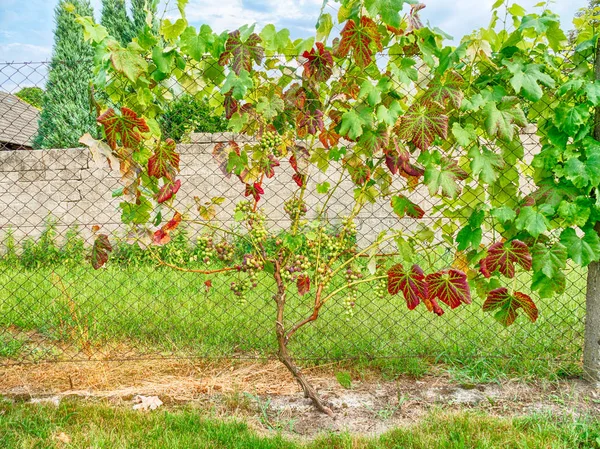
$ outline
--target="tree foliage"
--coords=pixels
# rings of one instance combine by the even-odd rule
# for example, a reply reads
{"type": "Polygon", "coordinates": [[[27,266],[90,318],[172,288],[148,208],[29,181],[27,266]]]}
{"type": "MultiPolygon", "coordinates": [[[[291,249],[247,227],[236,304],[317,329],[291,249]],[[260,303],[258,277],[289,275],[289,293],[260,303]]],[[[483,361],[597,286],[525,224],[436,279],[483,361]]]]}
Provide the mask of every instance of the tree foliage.
{"type": "Polygon", "coordinates": [[[26,87],[19,90],[15,95],[22,100],[38,109],[41,109],[43,104],[44,91],[38,87],[26,87]]]}
{"type": "Polygon", "coordinates": [[[90,99],[90,81],[93,75],[93,61],[94,51],[91,45],[82,38],[80,25],[76,23],[75,18],[66,8],[73,7],[76,13],[85,16],[91,16],[93,12],[89,0],[66,1],[61,0],[55,9],[55,19],[56,25],[53,50],[39,123],[38,132],[34,140],[34,148],[71,148],[79,146],[78,140],[85,133],[96,134],[95,118],[90,99]]]}
{"type": "MultiPolygon", "coordinates": [[[[242,296],[259,269],[272,273],[277,288],[274,297],[279,356],[321,410],[328,411],[291,359],[286,344],[300,328],[317,319],[323,305],[345,292],[344,304],[350,316],[356,303],[358,284],[386,282],[389,295],[402,293],[410,310],[421,302],[436,315],[444,314],[442,303],[451,309],[470,304],[475,296],[505,326],[516,321],[519,308],[533,322],[538,316],[537,300],[564,291],[566,263],[586,264],[600,259],[600,240],[594,228],[599,218],[600,144],[591,134],[595,109],[600,103],[600,88],[594,80],[592,64],[596,43],[595,16],[589,11],[576,19],[577,35],[569,44],[556,15],[541,5],[532,14],[513,4],[504,11],[512,20],[501,25],[503,1],[495,1],[490,26],[467,35],[458,46],[448,46],[440,30],[424,26],[418,15],[423,6],[410,1],[340,0],[337,20],[342,33],[330,41],[334,18],[323,11],[314,38],[291,40],[289,32],[269,25],[259,32],[253,25],[217,34],[204,24],[198,31],[187,23],[183,1],[178,2],[182,18],[162,21],[157,35],[141,36],[126,48],[90,23],[84,23],[85,34],[103,55],[96,69],[96,83],[119,109],[108,106],[99,119],[112,152],[125,164],[128,196],[121,205],[126,222],[140,225],[140,235],[154,235],[154,244],[164,243],[171,229],[186,221],[205,226],[207,231],[223,228],[214,221],[216,202],[199,205],[199,218],[172,209],[178,188],[179,157],[173,143],[158,125],[177,87],[204,95],[216,116],[225,114],[230,131],[254,136],[259,143],[235,141],[215,146],[213,155],[225,176],[238,180],[246,200],[238,202],[233,215],[239,226],[223,231],[238,234],[249,242],[251,250],[230,267],[249,277],[231,286],[235,296],[242,296]],[[310,178],[334,165],[353,182],[353,210],[331,231],[326,204],[308,220],[305,200],[310,178]],[[291,222],[284,239],[274,237],[259,206],[272,193],[265,180],[285,175],[278,168],[287,160],[294,172],[286,181],[297,189],[283,207],[291,222]],[[392,209],[401,220],[433,219],[419,223],[412,234],[393,226],[368,244],[357,245],[356,217],[369,203],[392,209]],[[311,315],[295,324],[285,320],[285,296],[292,291],[315,300],[311,315]],[[520,129],[534,123],[543,148],[530,164],[525,158],[520,129]],[[438,244],[457,255],[453,262],[433,262],[423,271],[417,254],[435,252],[438,244]],[[534,267],[530,295],[515,290],[509,279],[534,267]],[[411,199],[416,188],[425,187],[437,206],[433,209],[411,199]],[[134,116],[136,121],[120,121],[119,141],[107,116],[134,116]],[[520,188],[526,176],[532,177],[536,187],[531,193],[520,188]],[[380,254],[390,242],[397,245],[396,255],[380,254]],[[342,273],[346,281],[341,288],[331,279],[342,273]],[[175,81],[171,89],[160,83],[167,78],[175,81]],[[306,246],[308,257],[297,251],[306,246]]],[[[315,193],[327,196],[331,186],[320,182],[315,193]]]]}

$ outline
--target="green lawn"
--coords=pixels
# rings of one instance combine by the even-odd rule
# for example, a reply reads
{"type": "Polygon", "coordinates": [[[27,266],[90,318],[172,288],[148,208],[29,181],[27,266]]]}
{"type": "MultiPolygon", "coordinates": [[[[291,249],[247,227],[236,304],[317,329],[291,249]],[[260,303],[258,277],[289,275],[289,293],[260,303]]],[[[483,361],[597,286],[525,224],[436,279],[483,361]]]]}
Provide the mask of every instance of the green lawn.
{"type": "Polygon", "coordinates": [[[47,448],[94,448],[119,449],[123,448],[166,449],[301,449],[451,449],[491,449],[495,448],[512,449],[596,449],[600,448],[600,422],[588,417],[570,418],[545,415],[508,419],[492,417],[479,413],[452,413],[436,411],[414,426],[394,430],[376,439],[367,439],[345,435],[325,435],[315,441],[303,444],[290,441],[280,435],[260,436],[243,423],[231,419],[224,421],[198,409],[187,407],[143,413],[133,411],[128,408],[86,403],[67,399],[58,407],[47,405],[12,404],[0,401],[0,446],[4,449],[47,448]]]}
{"type": "MultiPolygon", "coordinates": [[[[275,348],[273,333],[274,326],[273,281],[265,274],[244,304],[231,295],[228,285],[239,275],[235,274],[212,278],[213,287],[206,291],[205,276],[149,266],[124,267],[115,264],[96,272],[86,263],[81,265],[29,270],[0,264],[0,357],[31,360],[70,358],[85,359],[86,341],[112,359],[153,354],[204,356],[269,355],[275,348]],[[60,291],[60,281],[68,294],[60,291]]],[[[478,380],[513,374],[551,376],[576,374],[583,339],[584,299],[584,272],[572,271],[566,294],[551,299],[537,300],[540,311],[540,319],[534,324],[521,317],[507,330],[481,310],[481,299],[474,297],[474,304],[451,310],[447,307],[443,318],[428,313],[423,306],[409,312],[401,295],[382,299],[374,297],[370,286],[361,289],[353,318],[346,319],[341,298],[327,305],[318,321],[299,332],[291,345],[296,357],[315,359],[316,364],[335,359],[388,357],[392,360],[377,363],[419,373],[425,364],[442,362],[450,369],[478,380]],[[416,361],[410,357],[422,357],[426,362],[416,361]]],[[[288,323],[309,315],[312,298],[310,294],[302,298],[292,295],[289,300],[288,323]]],[[[523,280],[517,279],[517,289],[523,280]]]]}

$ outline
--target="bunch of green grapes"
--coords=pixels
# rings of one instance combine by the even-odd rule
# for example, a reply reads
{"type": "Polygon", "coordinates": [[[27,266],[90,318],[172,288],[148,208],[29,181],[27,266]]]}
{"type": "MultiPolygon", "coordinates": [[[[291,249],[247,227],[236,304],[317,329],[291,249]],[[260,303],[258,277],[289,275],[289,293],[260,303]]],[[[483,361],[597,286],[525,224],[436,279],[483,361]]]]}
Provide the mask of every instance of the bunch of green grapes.
{"type": "Polygon", "coordinates": [[[244,278],[237,281],[231,282],[230,288],[233,293],[238,299],[241,304],[246,304],[247,300],[247,293],[251,287],[251,280],[244,278]]]}
{"type": "Polygon", "coordinates": [[[312,264],[307,256],[301,254],[297,254],[293,256],[290,262],[286,265],[282,271],[282,277],[285,281],[290,282],[296,281],[299,276],[306,273],[312,266],[312,264]]]}
{"type": "Polygon", "coordinates": [[[345,278],[347,286],[347,293],[344,301],[345,313],[348,319],[354,316],[354,308],[356,304],[357,298],[357,286],[351,284],[363,278],[363,274],[359,271],[355,270],[349,267],[345,272],[345,278]]]}
{"type": "Polygon", "coordinates": [[[235,214],[242,213],[241,221],[246,222],[251,237],[257,241],[266,241],[269,235],[269,234],[265,226],[266,217],[262,209],[257,210],[253,210],[253,206],[250,202],[245,200],[237,203],[234,210],[235,214]]]}
{"type": "Polygon", "coordinates": [[[288,215],[292,221],[296,221],[305,216],[308,210],[307,206],[305,202],[299,198],[294,197],[288,200],[284,204],[284,210],[288,215]]]}
{"type": "MultiPolygon", "coordinates": [[[[375,296],[381,299],[384,299],[388,293],[387,286],[388,282],[387,277],[383,277],[382,279],[378,279],[374,287],[375,296]]],[[[387,273],[383,264],[377,265],[376,276],[378,277],[383,276],[387,276],[387,273]]]]}
{"type": "Polygon", "coordinates": [[[281,155],[279,148],[282,145],[283,141],[280,135],[276,133],[271,131],[266,131],[263,135],[260,142],[260,146],[263,150],[271,152],[275,157],[280,157],[281,155]]]}
{"type": "Polygon", "coordinates": [[[197,243],[195,248],[194,255],[195,260],[199,260],[206,264],[210,263],[211,259],[215,254],[213,243],[213,239],[211,235],[204,234],[197,238],[197,243]]]}
{"type": "Polygon", "coordinates": [[[346,315],[346,319],[349,320],[354,316],[354,310],[356,303],[357,299],[357,295],[355,291],[349,291],[344,299],[344,307],[345,311],[344,312],[346,315]]]}
{"type": "Polygon", "coordinates": [[[223,240],[214,246],[214,251],[218,259],[224,262],[231,262],[234,257],[234,247],[228,242],[223,240]]]}
{"type": "Polygon", "coordinates": [[[239,267],[240,271],[247,273],[248,277],[248,281],[252,284],[252,288],[256,288],[258,284],[258,272],[263,270],[264,266],[264,262],[256,256],[251,254],[245,254],[243,258],[242,263],[239,267]]]}

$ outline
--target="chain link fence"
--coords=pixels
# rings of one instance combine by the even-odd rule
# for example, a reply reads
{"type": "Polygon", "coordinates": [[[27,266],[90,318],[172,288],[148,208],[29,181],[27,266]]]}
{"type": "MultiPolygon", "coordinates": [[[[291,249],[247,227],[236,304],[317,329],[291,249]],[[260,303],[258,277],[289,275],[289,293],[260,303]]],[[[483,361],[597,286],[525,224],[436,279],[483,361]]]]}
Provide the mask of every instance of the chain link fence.
{"type": "MultiPolygon", "coordinates": [[[[24,87],[45,89],[49,63],[0,63],[0,365],[48,361],[112,360],[187,357],[268,358],[277,348],[274,335],[275,307],[272,300],[274,281],[266,274],[260,274],[244,299],[233,294],[231,284],[243,282],[238,272],[212,276],[165,267],[129,238],[130,230],[121,223],[120,199],[114,194],[121,186],[118,176],[96,166],[87,148],[35,149],[40,110],[17,97],[24,87]],[[98,227],[111,235],[115,250],[105,268],[95,271],[88,260],[93,231],[98,227]]],[[[369,359],[418,357],[447,362],[475,359],[502,358],[514,361],[543,360],[576,365],[582,354],[585,306],[585,269],[571,268],[565,294],[548,299],[536,299],[541,315],[535,324],[520,318],[518,324],[506,329],[481,310],[483,299],[474,294],[473,304],[450,311],[440,318],[423,310],[409,311],[402,295],[388,296],[382,284],[359,288],[351,306],[342,295],[325,307],[320,318],[297,334],[290,348],[299,359],[330,361],[357,358],[369,359]]],[[[228,133],[226,118],[211,116],[212,104],[190,85],[172,84],[173,100],[158,120],[164,135],[175,139],[181,158],[181,186],[175,207],[183,212],[206,215],[232,227],[235,204],[245,197],[242,184],[224,177],[212,155],[215,145],[233,140],[242,145],[252,137],[228,133]]],[[[359,246],[374,240],[381,231],[397,228],[432,240],[433,251],[417,255],[426,270],[461,264],[453,242],[446,242],[433,229],[456,221],[436,211],[439,200],[433,200],[424,187],[415,188],[409,198],[427,212],[423,219],[400,218],[391,211],[388,198],[366,206],[356,220],[359,246]]],[[[160,258],[169,264],[194,269],[223,266],[248,251],[243,242],[202,226],[191,225],[179,230],[168,244],[159,249],[160,258]]],[[[334,163],[325,172],[312,165],[309,184],[337,186],[333,195],[315,194],[307,198],[308,220],[324,209],[323,217],[335,237],[335,228],[352,209],[355,184],[341,176],[334,163]]],[[[293,169],[282,159],[278,175],[264,184],[266,193],[260,203],[267,216],[268,228],[276,235],[290,224],[283,205],[294,196],[293,169]]],[[[515,191],[482,192],[465,185],[459,198],[459,210],[466,214],[477,195],[514,197],[515,191]]],[[[311,295],[290,297],[289,320],[293,322],[311,314],[311,295]]],[[[533,125],[521,130],[520,143],[527,162],[541,149],[533,125]]],[[[515,278],[516,288],[528,292],[531,275],[527,272],[515,278]]],[[[530,193],[534,181],[525,175],[519,181],[521,194],[530,193]]],[[[387,259],[392,263],[395,249],[390,246],[387,259]]],[[[489,227],[483,242],[494,239],[489,227]]],[[[424,71],[415,82],[428,82],[424,71]]],[[[99,128],[83,130],[99,135],[99,128]]],[[[75,126],[66,120],[65,129],[75,126]]]]}

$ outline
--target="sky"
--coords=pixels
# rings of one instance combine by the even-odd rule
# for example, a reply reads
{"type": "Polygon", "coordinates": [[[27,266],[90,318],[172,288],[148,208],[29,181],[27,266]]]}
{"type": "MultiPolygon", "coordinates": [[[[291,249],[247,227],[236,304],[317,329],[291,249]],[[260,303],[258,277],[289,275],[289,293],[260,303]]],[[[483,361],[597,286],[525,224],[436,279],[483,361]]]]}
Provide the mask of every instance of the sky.
{"type": "MultiPolygon", "coordinates": [[[[234,29],[245,23],[257,23],[258,27],[270,23],[290,29],[292,38],[314,36],[314,27],[323,0],[190,0],[186,10],[188,19],[193,25],[208,24],[217,32],[234,29]]],[[[52,52],[54,21],[54,8],[59,0],[0,0],[0,62],[34,62],[50,60],[52,52]]],[[[488,24],[494,0],[424,0],[427,6],[421,13],[422,20],[438,27],[455,38],[457,43],[463,35],[475,29],[488,24]]],[[[564,29],[569,29],[573,16],[578,9],[586,5],[587,0],[556,0],[550,4],[551,9],[560,15],[564,29]]],[[[161,0],[160,13],[165,12],[167,17],[178,15],[174,0],[161,0]]],[[[517,0],[529,11],[541,0],[517,0]]],[[[99,21],[102,0],[91,0],[96,16],[99,21]]],[[[33,73],[30,82],[36,84],[44,69],[40,68],[38,73],[33,73]]],[[[327,9],[330,13],[335,10],[327,9]]]]}

